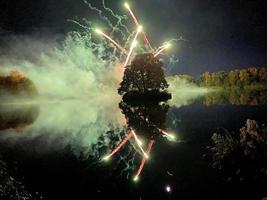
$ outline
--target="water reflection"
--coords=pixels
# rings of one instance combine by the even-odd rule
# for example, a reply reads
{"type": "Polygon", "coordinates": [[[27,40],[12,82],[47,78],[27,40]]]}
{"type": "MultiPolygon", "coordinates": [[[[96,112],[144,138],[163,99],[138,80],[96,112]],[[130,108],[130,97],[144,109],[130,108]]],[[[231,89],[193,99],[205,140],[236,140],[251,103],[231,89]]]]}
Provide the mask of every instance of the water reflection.
{"type": "Polygon", "coordinates": [[[152,138],[154,138],[160,135],[162,130],[166,129],[166,117],[169,107],[169,105],[165,102],[141,103],[137,104],[133,103],[127,103],[123,101],[119,103],[119,106],[125,116],[127,123],[128,127],[129,127],[135,130],[142,135],[144,135],[147,139],[152,138]]]}
{"type": "Polygon", "coordinates": [[[216,133],[213,134],[212,139],[213,144],[210,148],[212,153],[213,163],[213,167],[220,170],[224,173],[225,177],[228,181],[234,182],[239,181],[254,182],[259,180],[264,181],[266,177],[267,171],[267,164],[266,160],[267,156],[267,128],[264,124],[260,125],[254,120],[248,119],[245,125],[239,131],[239,133],[230,132],[224,129],[220,130],[216,133]]]}
{"type": "Polygon", "coordinates": [[[205,94],[202,99],[203,104],[208,105],[218,105],[222,104],[241,105],[263,105],[267,104],[267,93],[266,89],[261,90],[247,89],[233,88],[231,89],[219,90],[205,94]]]}
{"type": "Polygon", "coordinates": [[[32,125],[39,115],[40,109],[38,105],[24,105],[24,106],[13,104],[9,104],[5,105],[0,105],[0,132],[1,130],[10,129],[15,129],[18,133],[23,131],[27,128],[32,125]]]}
{"type": "Polygon", "coordinates": [[[137,153],[141,159],[141,161],[134,177],[134,181],[137,181],[141,173],[146,162],[149,158],[150,153],[154,144],[159,136],[165,137],[171,140],[175,141],[175,136],[166,132],[166,118],[169,106],[166,102],[148,102],[144,103],[128,102],[121,101],[119,104],[119,107],[124,115],[126,120],[126,134],[121,137],[111,152],[111,153],[103,157],[103,160],[109,160],[113,156],[119,151],[129,142],[133,148],[131,150],[135,152],[130,154],[133,156],[130,159],[132,163],[137,153]]]}
{"type": "Polygon", "coordinates": [[[30,101],[14,102],[9,105],[8,103],[2,104],[0,108],[1,110],[1,139],[7,143],[11,143],[25,141],[34,141],[38,140],[35,145],[38,146],[38,151],[40,152],[50,151],[50,149],[59,150],[63,149],[69,145],[74,149],[74,153],[78,155],[83,151],[89,153],[91,150],[91,146],[97,142],[100,135],[116,127],[121,127],[124,123],[123,117],[117,105],[117,98],[115,95],[114,97],[97,99],[98,98],[86,99],[76,99],[46,100],[38,99],[30,101]],[[23,134],[18,135],[17,132],[18,128],[23,134]]]}
{"type": "MultiPolygon", "coordinates": [[[[232,185],[226,186],[217,175],[218,171],[211,168],[212,160],[202,156],[208,152],[206,147],[210,144],[212,135],[219,127],[223,127],[230,131],[239,130],[244,124],[245,120],[249,117],[263,123],[266,119],[266,106],[245,106],[229,105],[231,101],[223,103],[215,98],[211,106],[203,105],[204,96],[181,95],[181,99],[175,97],[171,102],[151,103],[125,103],[118,97],[109,96],[106,98],[69,99],[50,101],[41,101],[37,103],[23,103],[10,105],[2,104],[0,108],[1,123],[0,138],[1,154],[6,155],[5,159],[19,160],[18,169],[24,169],[22,175],[31,187],[35,187],[36,179],[40,185],[36,186],[36,191],[53,191],[53,195],[68,197],[71,192],[83,195],[89,192],[101,196],[97,191],[107,191],[112,195],[115,191],[119,193],[122,187],[128,195],[133,189],[135,194],[139,194],[141,189],[128,184],[127,177],[133,178],[142,176],[142,180],[137,186],[142,185],[144,195],[149,199],[162,194],[164,186],[171,185],[171,194],[184,199],[192,194],[203,197],[204,193],[213,197],[216,192],[226,198],[232,197],[232,190],[239,198],[240,192],[245,191],[243,187],[232,189],[232,185]],[[176,136],[183,139],[183,143],[172,143],[166,140],[172,140],[169,130],[173,130],[176,136]],[[28,125],[20,131],[24,134],[18,134],[17,129],[22,124],[28,125]],[[105,163],[102,159],[109,156],[110,162],[105,163]],[[66,187],[70,189],[66,193],[66,187]]],[[[246,162],[238,162],[232,156],[229,162],[234,162],[241,167],[250,165],[254,160],[267,163],[255,151],[253,159],[246,162]]],[[[235,173],[239,170],[231,164],[226,166],[230,171],[235,173]]],[[[250,190],[254,193],[261,191],[256,186],[250,190]]],[[[262,179],[265,184],[265,171],[262,171],[262,179]]],[[[240,174],[246,171],[241,168],[240,174]]],[[[163,200],[167,196],[160,196],[163,200]]],[[[259,104],[265,102],[259,100],[259,104]]]]}

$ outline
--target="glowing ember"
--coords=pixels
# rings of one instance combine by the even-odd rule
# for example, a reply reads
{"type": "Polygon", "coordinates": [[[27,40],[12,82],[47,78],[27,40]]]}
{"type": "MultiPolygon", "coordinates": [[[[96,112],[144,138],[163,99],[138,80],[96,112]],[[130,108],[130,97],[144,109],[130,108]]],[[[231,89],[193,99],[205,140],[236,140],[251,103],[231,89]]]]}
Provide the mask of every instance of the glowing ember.
{"type": "Polygon", "coordinates": [[[168,184],[165,188],[166,192],[170,193],[171,192],[171,188],[168,184]]]}

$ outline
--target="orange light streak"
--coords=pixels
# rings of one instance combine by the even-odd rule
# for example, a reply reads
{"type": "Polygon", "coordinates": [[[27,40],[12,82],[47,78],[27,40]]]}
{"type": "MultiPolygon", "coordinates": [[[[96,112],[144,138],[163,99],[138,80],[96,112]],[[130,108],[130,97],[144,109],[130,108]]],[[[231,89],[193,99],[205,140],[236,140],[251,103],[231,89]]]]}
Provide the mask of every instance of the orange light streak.
{"type": "Polygon", "coordinates": [[[165,46],[159,50],[157,50],[159,51],[155,53],[154,58],[155,58],[168,48],[168,47],[165,46]]]}
{"type": "MultiPolygon", "coordinates": [[[[143,157],[143,158],[140,165],[138,170],[136,174],[134,179],[137,180],[143,169],[144,165],[146,161],[146,158],[143,157]]],[[[147,148],[146,153],[149,154],[155,141],[154,140],[150,140],[150,141],[147,148]]]]}
{"type": "Polygon", "coordinates": [[[123,53],[127,56],[128,54],[126,50],[127,49],[125,49],[114,40],[106,34],[100,30],[96,29],[98,30],[95,31],[107,39],[113,44],[116,46],[114,47],[116,47],[123,53]]]}
{"type": "Polygon", "coordinates": [[[118,143],[120,144],[108,155],[104,157],[104,160],[106,160],[113,156],[115,153],[119,151],[122,146],[124,146],[125,143],[132,137],[132,133],[131,132],[127,135],[126,136],[121,142],[122,143],[118,143]]]}

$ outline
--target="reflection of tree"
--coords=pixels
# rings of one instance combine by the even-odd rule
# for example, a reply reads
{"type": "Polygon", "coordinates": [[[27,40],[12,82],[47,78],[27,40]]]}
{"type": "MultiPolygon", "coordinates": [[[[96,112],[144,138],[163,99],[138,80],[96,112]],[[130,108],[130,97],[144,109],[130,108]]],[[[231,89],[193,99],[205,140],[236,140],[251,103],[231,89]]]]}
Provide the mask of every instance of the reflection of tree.
{"type": "MultiPolygon", "coordinates": [[[[147,157],[152,149],[152,147],[155,142],[157,137],[161,135],[165,136],[164,135],[166,115],[169,107],[166,103],[142,104],[134,104],[130,105],[122,101],[119,104],[120,109],[121,107],[122,112],[125,116],[127,123],[127,127],[122,131],[109,131],[99,138],[99,143],[93,148],[96,148],[100,155],[109,151],[108,155],[103,157],[104,160],[108,159],[116,154],[117,158],[119,155],[119,161],[124,163],[126,169],[133,169],[129,166],[133,166],[136,161],[136,159],[141,158],[140,164],[136,172],[135,179],[139,176],[145,164],[147,157]],[[138,144],[142,141],[143,145],[138,144]]],[[[123,171],[125,169],[120,169],[123,171]]]]}
{"type": "Polygon", "coordinates": [[[263,125],[259,126],[257,122],[253,120],[248,119],[245,126],[240,129],[239,135],[233,134],[226,131],[223,133],[214,133],[212,137],[213,146],[210,148],[213,153],[213,166],[222,170],[230,180],[242,180],[246,179],[248,181],[260,179],[265,180],[267,173],[267,127],[263,125]]]}
{"type": "MultiPolygon", "coordinates": [[[[131,130],[128,136],[132,137],[131,134],[137,134],[141,136],[146,139],[145,152],[149,157],[149,155],[156,138],[160,135],[164,135],[163,131],[165,128],[166,115],[169,107],[166,103],[158,104],[160,103],[148,104],[144,104],[130,105],[122,101],[119,106],[122,110],[122,112],[125,116],[129,129],[131,130]]],[[[141,173],[146,161],[146,155],[142,155],[142,159],[135,177],[137,179],[140,174],[141,173]]],[[[135,142],[139,142],[137,138],[135,138],[135,142]]]]}
{"type": "Polygon", "coordinates": [[[130,105],[122,101],[119,105],[119,106],[122,110],[122,112],[125,116],[127,121],[128,126],[135,130],[139,133],[147,137],[153,137],[160,134],[159,128],[160,129],[165,129],[166,114],[169,108],[169,107],[166,103],[160,104],[156,103],[152,104],[146,104],[130,105]]]}
{"type": "Polygon", "coordinates": [[[35,121],[39,114],[39,106],[35,105],[31,105],[15,106],[14,105],[10,106],[4,105],[6,106],[0,106],[0,130],[8,129],[13,128],[20,132],[26,127],[30,125],[35,121]]]}

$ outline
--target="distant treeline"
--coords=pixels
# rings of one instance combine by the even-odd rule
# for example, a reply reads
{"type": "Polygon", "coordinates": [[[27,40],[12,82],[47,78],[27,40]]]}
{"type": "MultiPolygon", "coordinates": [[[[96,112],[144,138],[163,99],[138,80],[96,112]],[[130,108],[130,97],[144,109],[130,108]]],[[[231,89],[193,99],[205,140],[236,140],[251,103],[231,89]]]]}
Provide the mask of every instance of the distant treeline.
{"type": "Polygon", "coordinates": [[[184,79],[191,83],[194,83],[200,86],[209,87],[241,87],[252,86],[267,87],[267,68],[265,67],[258,68],[256,67],[251,67],[247,69],[239,69],[233,70],[229,72],[221,71],[212,73],[208,72],[203,73],[199,78],[195,79],[194,77],[187,75],[177,75],[174,77],[180,77],[178,78],[184,79]]]}

